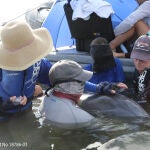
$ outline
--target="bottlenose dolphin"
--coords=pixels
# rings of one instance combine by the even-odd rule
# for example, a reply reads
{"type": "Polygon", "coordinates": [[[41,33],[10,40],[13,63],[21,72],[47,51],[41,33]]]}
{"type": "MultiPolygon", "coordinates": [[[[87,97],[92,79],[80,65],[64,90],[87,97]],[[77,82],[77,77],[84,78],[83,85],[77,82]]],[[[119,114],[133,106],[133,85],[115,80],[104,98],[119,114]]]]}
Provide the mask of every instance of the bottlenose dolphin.
{"type": "Polygon", "coordinates": [[[138,132],[132,133],[123,135],[116,138],[110,140],[97,148],[97,150],[113,150],[111,149],[116,150],[149,150],[150,148],[150,131],[140,131],[138,132]]]}
{"type": "Polygon", "coordinates": [[[83,94],[80,99],[79,104],[80,107],[86,111],[94,116],[99,116],[97,115],[103,114],[108,116],[121,117],[140,117],[144,118],[149,116],[147,112],[137,103],[133,100],[125,96],[120,94],[116,94],[108,96],[107,95],[91,94],[83,94]]]}

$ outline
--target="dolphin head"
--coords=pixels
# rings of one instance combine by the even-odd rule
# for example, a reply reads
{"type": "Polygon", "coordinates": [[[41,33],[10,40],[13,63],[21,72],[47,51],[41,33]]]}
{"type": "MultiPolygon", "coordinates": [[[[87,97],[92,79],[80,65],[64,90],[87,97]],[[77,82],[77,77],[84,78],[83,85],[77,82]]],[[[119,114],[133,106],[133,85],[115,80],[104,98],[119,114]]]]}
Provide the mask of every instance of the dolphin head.
{"type": "Polygon", "coordinates": [[[121,117],[140,117],[144,118],[149,116],[147,112],[137,103],[133,100],[125,96],[120,94],[111,95],[107,96],[109,95],[90,94],[86,94],[82,96],[81,96],[80,100],[80,104],[79,104],[81,108],[85,110],[95,116],[96,115],[103,114],[108,116],[121,117]]]}

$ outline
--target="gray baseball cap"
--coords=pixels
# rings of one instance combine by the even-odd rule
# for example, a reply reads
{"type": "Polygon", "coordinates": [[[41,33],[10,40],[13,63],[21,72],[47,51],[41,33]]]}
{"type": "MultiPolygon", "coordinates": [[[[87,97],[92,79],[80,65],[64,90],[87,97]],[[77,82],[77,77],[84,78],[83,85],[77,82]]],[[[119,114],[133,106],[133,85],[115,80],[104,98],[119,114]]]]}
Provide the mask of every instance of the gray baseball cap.
{"type": "Polygon", "coordinates": [[[75,80],[79,81],[83,81],[83,82],[87,81],[92,77],[93,73],[93,72],[82,69],[81,64],[80,66],[77,62],[70,60],[61,60],[57,62],[51,67],[51,68],[49,72],[49,76],[50,82],[53,86],[54,85],[57,83],[71,81],[75,80]]]}
{"type": "Polygon", "coordinates": [[[141,36],[136,40],[131,54],[131,58],[133,59],[146,60],[150,60],[150,36],[146,35],[143,35],[141,36]]]}

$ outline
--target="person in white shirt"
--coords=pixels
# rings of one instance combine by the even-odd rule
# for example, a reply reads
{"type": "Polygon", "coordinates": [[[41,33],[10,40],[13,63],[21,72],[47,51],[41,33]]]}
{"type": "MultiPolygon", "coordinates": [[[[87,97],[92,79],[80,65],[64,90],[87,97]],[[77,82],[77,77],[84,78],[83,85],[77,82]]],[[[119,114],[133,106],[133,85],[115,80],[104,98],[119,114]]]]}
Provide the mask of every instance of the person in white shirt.
{"type": "Polygon", "coordinates": [[[110,46],[113,52],[114,57],[130,57],[130,53],[124,54],[126,53],[118,53],[113,50],[117,49],[115,48],[124,42],[131,39],[135,36],[139,37],[140,36],[147,33],[150,29],[150,10],[149,12],[150,6],[150,0],[137,0],[138,4],[139,2],[139,7],[133,12],[114,29],[114,32],[116,37],[110,42],[110,46]]]}

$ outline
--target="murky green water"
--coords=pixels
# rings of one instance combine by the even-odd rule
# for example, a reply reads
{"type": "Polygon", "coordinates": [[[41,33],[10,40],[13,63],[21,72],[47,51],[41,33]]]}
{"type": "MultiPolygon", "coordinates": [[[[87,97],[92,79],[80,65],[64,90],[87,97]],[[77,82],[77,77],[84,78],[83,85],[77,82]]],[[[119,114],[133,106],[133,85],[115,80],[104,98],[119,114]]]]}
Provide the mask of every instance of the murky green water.
{"type": "MultiPolygon", "coordinates": [[[[107,118],[102,116],[96,120],[90,127],[86,128],[73,130],[61,129],[55,128],[50,125],[42,125],[42,120],[38,111],[38,107],[40,103],[40,100],[33,101],[33,105],[32,109],[25,113],[15,116],[9,120],[5,121],[6,122],[1,122],[0,129],[0,150],[18,150],[16,149],[23,150],[95,150],[102,144],[113,138],[130,133],[134,133],[138,131],[146,131],[150,135],[150,119],[144,120],[129,120],[127,119],[125,120],[113,118],[107,118]]],[[[150,112],[148,106],[146,109],[150,112]]],[[[143,145],[144,148],[144,142],[143,145]]]]}

